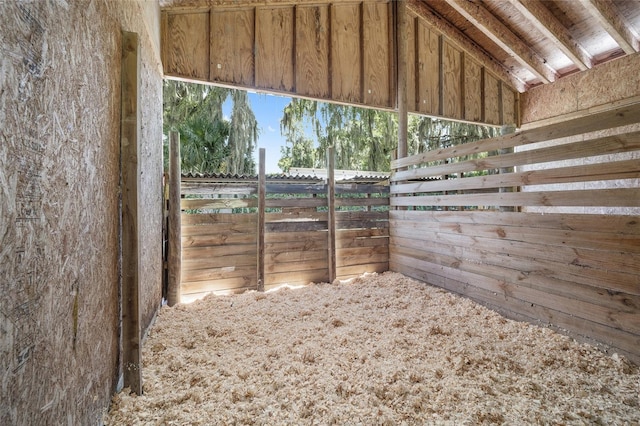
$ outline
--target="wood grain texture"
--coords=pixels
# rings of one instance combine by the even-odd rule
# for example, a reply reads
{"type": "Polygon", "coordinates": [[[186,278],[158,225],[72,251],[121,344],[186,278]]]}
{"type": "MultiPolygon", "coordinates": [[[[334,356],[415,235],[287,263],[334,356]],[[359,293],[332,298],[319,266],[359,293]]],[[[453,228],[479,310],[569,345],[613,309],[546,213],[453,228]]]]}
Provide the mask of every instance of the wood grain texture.
{"type": "Polygon", "coordinates": [[[209,79],[210,57],[210,19],[208,11],[199,13],[177,14],[170,14],[167,19],[168,34],[165,38],[167,45],[164,51],[168,54],[165,72],[169,74],[205,80],[209,79]]]}
{"type": "Polygon", "coordinates": [[[481,66],[471,59],[468,55],[464,55],[464,119],[466,120],[478,122],[482,121],[483,117],[482,113],[483,99],[483,75],[481,66]]]}
{"type": "Polygon", "coordinates": [[[364,103],[371,106],[392,107],[391,84],[390,77],[392,73],[391,59],[392,43],[390,39],[390,27],[391,3],[377,3],[363,2],[362,7],[363,19],[362,23],[363,27],[363,55],[364,85],[364,103]]]}
{"type": "Polygon", "coordinates": [[[333,99],[344,102],[359,103],[363,101],[361,92],[363,75],[361,71],[363,58],[361,52],[361,6],[357,4],[332,4],[331,9],[331,78],[333,99]]]}
{"type": "Polygon", "coordinates": [[[462,85],[462,63],[461,52],[449,43],[444,40],[442,48],[442,58],[443,76],[442,86],[443,93],[441,97],[443,100],[443,107],[442,114],[447,117],[459,119],[463,119],[462,108],[462,98],[463,94],[462,85]]]}
{"type": "Polygon", "coordinates": [[[485,108],[484,113],[485,121],[490,124],[501,124],[501,105],[500,82],[492,74],[485,72],[484,75],[484,97],[485,101],[484,106],[485,108]]]}
{"type": "Polygon", "coordinates": [[[255,47],[255,83],[257,88],[270,89],[278,91],[292,92],[294,88],[294,63],[293,59],[294,39],[294,8],[290,6],[275,8],[256,8],[255,16],[256,22],[255,47]]]}
{"type": "Polygon", "coordinates": [[[254,46],[255,34],[254,9],[245,10],[212,10],[211,15],[211,50],[210,71],[211,81],[217,81],[227,83],[233,83],[244,86],[251,86],[255,83],[254,62],[254,46]]]}
{"type": "Polygon", "coordinates": [[[330,35],[329,6],[298,7],[296,9],[296,87],[298,94],[326,99],[330,97],[330,88],[329,39],[330,35]]]}
{"type": "Polygon", "coordinates": [[[417,92],[418,112],[426,114],[440,114],[440,87],[439,72],[440,66],[439,43],[439,38],[438,34],[431,30],[423,23],[420,20],[417,25],[417,92]]]}

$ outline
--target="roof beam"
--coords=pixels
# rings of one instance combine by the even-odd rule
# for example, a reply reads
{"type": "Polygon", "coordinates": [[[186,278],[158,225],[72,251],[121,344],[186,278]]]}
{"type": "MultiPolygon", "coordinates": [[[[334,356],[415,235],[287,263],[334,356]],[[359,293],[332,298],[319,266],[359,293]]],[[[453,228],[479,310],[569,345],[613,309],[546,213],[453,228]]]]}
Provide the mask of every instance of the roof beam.
{"type": "Polygon", "coordinates": [[[524,42],[476,0],[445,0],[447,3],[500,47],[523,66],[533,73],[539,79],[545,83],[553,82],[558,78],[557,73],[546,64],[545,61],[524,42]]]}
{"type": "Polygon", "coordinates": [[[593,17],[597,19],[604,28],[626,54],[631,54],[640,50],[640,43],[637,38],[632,29],[626,25],[624,19],[616,9],[611,1],[599,0],[580,0],[583,6],[593,17]]]}
{"type": "Polygon", "coordinates": [[[582,71],[593,67],[593,62],[591,57],[579,43],[573,37],[565,26],[546,8],[541,1],[535,0],[508,0],[540,33],[550,40],[582,71]]]}
{"type": "Polygon", "coordinates": [[[483,49],[429,6],[418,0],[406,0],[407,8],[417,15],[434,29],[442,33],[445,37],[482,64],[500,79],[511,84],[518,92],[523,93],[527,88],[525,83],[512,73],[500,62],[490,55],[483,49]]]}

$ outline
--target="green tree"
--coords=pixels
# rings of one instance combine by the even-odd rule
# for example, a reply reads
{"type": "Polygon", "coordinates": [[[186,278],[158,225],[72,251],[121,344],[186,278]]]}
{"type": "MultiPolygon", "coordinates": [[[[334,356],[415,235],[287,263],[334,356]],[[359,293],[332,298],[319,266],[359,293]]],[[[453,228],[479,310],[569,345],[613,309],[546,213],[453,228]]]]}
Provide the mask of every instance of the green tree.
{"type": "Polygon", "coordinates": [[[183,172],[210,173],[225,172],[243,174],[256,172],[253,157],[257,139],[257,123],[246,92],[205,85],[169,80],[165,80],[163,87],[163,121],[165,161],[168,162],[168,131],[178,131],[181,135],[181,166],[183,172]],[[222,105],[230,96],[233,103],[231,120],[226,120],[223,115],[222,105]]]}

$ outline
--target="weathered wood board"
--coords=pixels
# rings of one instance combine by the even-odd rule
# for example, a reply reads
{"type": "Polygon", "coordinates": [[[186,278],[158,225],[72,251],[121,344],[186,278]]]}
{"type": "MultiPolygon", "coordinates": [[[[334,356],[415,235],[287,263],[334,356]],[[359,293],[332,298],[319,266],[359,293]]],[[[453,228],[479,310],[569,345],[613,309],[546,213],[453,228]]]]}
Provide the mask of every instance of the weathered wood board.
{"type": "MultiPolygon", "coordinates": [[[[391,176],[389,265],[391,269],[468,296],[487,304],[514,318],[539,321],[610,346],[636,361],[640,360],[640,288],[640,190],[638,186],[640,174],[640,132],[636,124],[640,119],[640,103],[562,122],[555,122],[523,132],[426,153],[394,161],[392,165],[397,171],[391,176]],[[499,211],[505,206],[514,206],[517,212],[499,211]],[[515,192],[500,191],[505,187],[517,187],[515,192]]],[[[498,94],[503,88],[498,80],[490,79],[498,94]]]]}
{"type": "MultiPolygon", "coordinates": [[[[243,4],[239,6],[216,4],[201,9],[169,8],[162,11],[163,68],[166,76],[317,99],[387,109],[397,109],[396,83],[397,43],[400,38],[395,36],[395,2],[388,0],[346,1],[295,4],[291,2],[243,4]]],[[[461,120],[499,125],[518,119],[518,92],[507,83],[493,76],[488,69],[495,70],[494,64],[484,63],[486,56],[467,53],[473,46],[461,46],[444,36],[437,28],[408,9],[407,42],[407,107],[409,112],[461,120]]]]}

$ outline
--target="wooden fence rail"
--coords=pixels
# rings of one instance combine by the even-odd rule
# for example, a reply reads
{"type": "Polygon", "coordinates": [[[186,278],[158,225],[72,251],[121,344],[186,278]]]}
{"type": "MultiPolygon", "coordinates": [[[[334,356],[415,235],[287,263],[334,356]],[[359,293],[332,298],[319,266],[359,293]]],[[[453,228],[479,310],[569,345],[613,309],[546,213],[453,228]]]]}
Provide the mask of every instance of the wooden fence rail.
{"type": "Polygon", "coordinates": [[[268,177],[261,167],[258,177],[208,176],[182,176],[181,229],[182,256],[181,295],[191,297],[210,292],[238,292],[257,289],[262,290],[285,284],[296,285],[350,278],[366,272],[382,272],[388,270],[388,225],[389,187],[387,183],[364,179],[333,182],[314,178],[286,177],[268,177]],[[332,223],[335,231],[330,233],[332,223]]]}
{"type": "Polygon", "coordinates": [[[400,159],[392,164],[397,171],[391,175],[390,248],[390,269],[474,298],[513,317],[546,323],[598,342],[606,343],[635,360],[640,360],[640,167],[640,123],[640,104],[591,117],[400,159]],[[503,192],[500,188],[517,186],[517,192],[503,192]],[[501,211],[501,206],[514,206],[514,212],[501,211]],[[504,148],[515,148],[513,153],[500,153],[504,148]]]}

